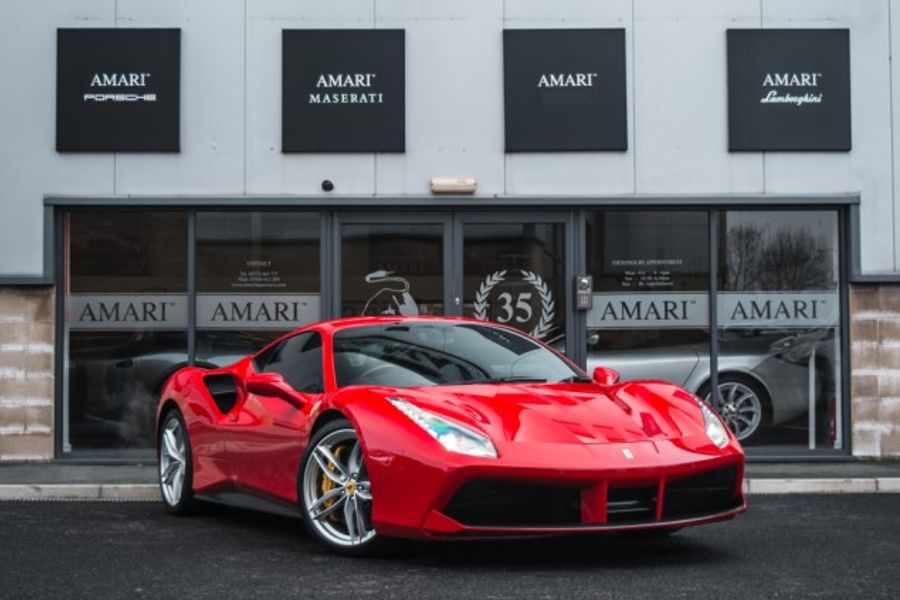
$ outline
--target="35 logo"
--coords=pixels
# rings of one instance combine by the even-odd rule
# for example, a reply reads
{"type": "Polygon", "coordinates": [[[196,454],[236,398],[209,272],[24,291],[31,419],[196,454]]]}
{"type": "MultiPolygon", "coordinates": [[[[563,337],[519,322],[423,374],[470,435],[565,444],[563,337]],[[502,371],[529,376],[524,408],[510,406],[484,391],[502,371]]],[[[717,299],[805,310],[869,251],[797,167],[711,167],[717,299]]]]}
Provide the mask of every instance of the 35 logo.
{"type": "Polygon", "coordinates": [[[532,336],[542,339],[550,332],[555,316],[555,302],[550,288],[540,275],[528,270],[500,270],[487,275],[477,289],[473,306],[473,317],[482,320],[489,320],[489,311],[492,292],[497,285],[508,280],[511,273],[520,274],[522,281],[531,287],[514,292],[506,291],[497,294],[494,307],[496,312],[495,321],[504,324],[511,324],[521,329],[535,318],[535,293],[540,303],[540,314],[534,326],[529,332],[532,336]]]}

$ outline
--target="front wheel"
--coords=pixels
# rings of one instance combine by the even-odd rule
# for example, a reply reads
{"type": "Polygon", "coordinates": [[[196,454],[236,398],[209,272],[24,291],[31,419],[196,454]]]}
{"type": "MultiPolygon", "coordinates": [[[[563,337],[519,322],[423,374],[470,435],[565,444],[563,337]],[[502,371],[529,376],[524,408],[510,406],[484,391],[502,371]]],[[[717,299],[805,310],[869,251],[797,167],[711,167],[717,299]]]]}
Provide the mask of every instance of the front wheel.
{"type": "Polygon", "coordinates": [[[301,463],[298,494],[305,523],[311,534],[331,551],[347,555],[364,555],[372,552],[382,543],[371,522],[372,492],[361,445],[358,436],[348,421],[341,419],[327,424],[312,437],[301,463]]]}

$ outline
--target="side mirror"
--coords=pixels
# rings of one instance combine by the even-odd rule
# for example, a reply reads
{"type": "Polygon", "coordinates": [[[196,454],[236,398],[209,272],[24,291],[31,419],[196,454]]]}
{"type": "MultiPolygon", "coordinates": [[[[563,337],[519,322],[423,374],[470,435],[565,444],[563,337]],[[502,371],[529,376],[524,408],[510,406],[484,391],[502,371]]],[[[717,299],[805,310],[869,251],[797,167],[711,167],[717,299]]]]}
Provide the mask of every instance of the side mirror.
{"type": "Polygon", "coordinates": [[[303,402],[299,394],[293,390],[280,373],[272,372],[265,373],[255,373],[249,376],[246,381],[246,389],[249,393],[259,395],[279,398],[297,407],[303,406],[303,402]]]}
{"type": "Polygon", "coordinates": [[[610,386],[618,383],[620,376],[619,372],[608,367],[598,366],[593,371],[593,381],[598,384],[604,386],[610,386]]]}

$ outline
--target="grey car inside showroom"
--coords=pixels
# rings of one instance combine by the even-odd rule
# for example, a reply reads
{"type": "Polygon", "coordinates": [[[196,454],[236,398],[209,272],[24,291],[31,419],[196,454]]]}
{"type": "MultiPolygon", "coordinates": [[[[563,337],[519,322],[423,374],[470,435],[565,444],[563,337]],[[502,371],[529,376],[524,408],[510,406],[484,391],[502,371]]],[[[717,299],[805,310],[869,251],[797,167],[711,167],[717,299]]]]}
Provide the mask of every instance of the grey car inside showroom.
{"type": "Polygon", "coordinates": [[[0,13],[8,52],[0,64],[5,92],[0,95],[0,197],[0,461],[153,461],[158,394],[169,375],[187,364],[224,367],[293,329],[324,319],[365,315],[459,315],[513,326],[541,340],[588,371],[602,365],[619,371],[623,380],[662,378],[710,401],[741,442],[750,462],[900,458],[900,172],[897,168],[893,47],[888,3],[866,2],[726,2],[377,2],[233,2],[103,2],[98,1],[13,2],[0,13]]]}

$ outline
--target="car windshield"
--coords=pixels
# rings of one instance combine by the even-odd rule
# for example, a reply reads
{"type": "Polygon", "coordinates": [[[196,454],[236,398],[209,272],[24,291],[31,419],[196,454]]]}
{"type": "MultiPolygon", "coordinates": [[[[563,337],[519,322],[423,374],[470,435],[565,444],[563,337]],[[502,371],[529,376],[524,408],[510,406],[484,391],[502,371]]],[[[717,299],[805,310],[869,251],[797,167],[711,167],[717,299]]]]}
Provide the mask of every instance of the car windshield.
{"type": "Polygon", "coordinates": [[[372,385],[396,387],[473,384],[498,382],[521,383],[576,381],[584,379],[584,375],[575,370],[556,354],[526,337],[507,329],[473,323],[413,322],[382,325],[361,326],[341,330],[334,335],[333,346],[335,373],[338,387],[353,385],[372,385]]]}

